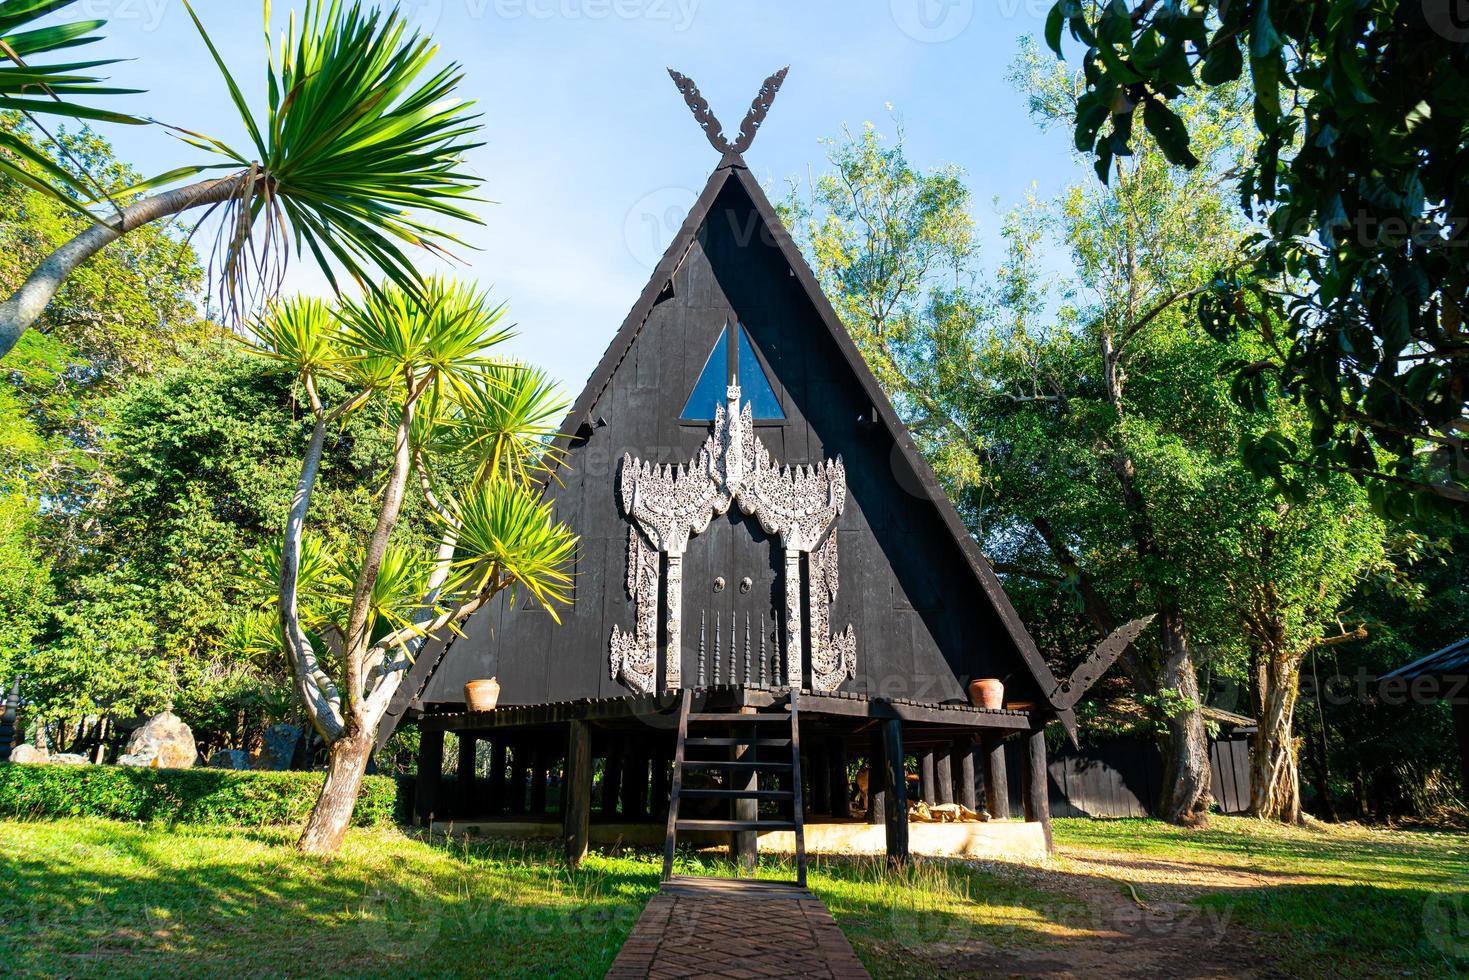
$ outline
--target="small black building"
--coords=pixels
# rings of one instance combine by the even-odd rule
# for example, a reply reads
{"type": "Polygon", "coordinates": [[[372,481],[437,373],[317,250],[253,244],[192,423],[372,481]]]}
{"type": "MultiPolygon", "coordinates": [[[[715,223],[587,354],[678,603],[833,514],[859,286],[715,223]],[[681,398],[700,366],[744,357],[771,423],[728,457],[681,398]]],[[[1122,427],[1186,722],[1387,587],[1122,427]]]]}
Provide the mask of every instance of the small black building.
{"type": "MultiPolygon", "coordinates": [[[[1068,711],[1111,657],[1099,657],[1075,681],[1057,682],[991,569],[888,401],[743,158],[785,72],[769,78],[732,146],[689,80],[673,76],[722,158],[576,402],[557,445],[561,461],[546,488],[558,516],[579,535],[574,600],[557,625],[547,613],[503,595],[468,621],[463,638],[442,637],[428,645],[389,712],[384,731],[411,716],[423,729],[422,773],[437,773],[444,731],[457,731],[470,780],[476,739],[493,745],[490,785],[457,792],[461,817],[543,806],[547,770],[565,769],[563,820],[573,860],[585,849],[594,757],[603,759],[603,814],[658,820],[678,779],[680,696],[690,691],[694,715],[785,712],[799,692],[797,799],[811,812],[848,817],[848,763],[864,756],[873,762],[872,820],[886,820],[890,855],[907,855],[905,753],[933,767],[932,796],[979,807],[984,787],[1003,787],[1001,740],[1022,739],[1028,762],[1027,818],[1047,824],[1043,727],[1068,711]],[[502,684],[499,709],[467,713],[464,683],[492,676],[502,684]],[[971,706],[966,687],[975,678],[1001,678],[1007,707],[990,711],[971,706]]],[[[442,811],[431,776],[420,780],[419,807],[425,820],[442,811]]],[[[1003,788],[988,800],[994,815],[1009,815],[1003,788]]]]}

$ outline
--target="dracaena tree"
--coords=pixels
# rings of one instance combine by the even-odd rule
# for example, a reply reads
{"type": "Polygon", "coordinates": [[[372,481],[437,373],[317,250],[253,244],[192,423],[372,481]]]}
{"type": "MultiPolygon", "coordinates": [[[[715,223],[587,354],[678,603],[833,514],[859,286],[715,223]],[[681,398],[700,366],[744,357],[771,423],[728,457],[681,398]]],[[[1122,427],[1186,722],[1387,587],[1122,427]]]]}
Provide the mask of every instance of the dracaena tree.
{"type": "MultiPolygon", "coordinates": [[[[480,124],[453,92],[462,76],[456,63],[432,68],[436,48],[426,36],[410,30],[399,10],[331,0],[308,0],[299,19],[293,15],[273,49],[268,35],[263,118],[258,118],[198,19],[193,19],[221,74],[250,141],[240,148],[191,131],[176,130],[184,143],[214,158],[175,169],[111,196],[117,207],[48,255],[0,308],[0,358],[38,318],[67,277],[96,253],[137,228],[192,211],[218,217],[221,230],[215,244],[220,298],[231,313],[253,310],[274,295],[292,255],[305,255],[319,265],[334,288],[342,276],[363,284],[379,275],[412,293],[421,283],[407,252],[415,246],[439,253],[459,240],[431,223],[437,217],[477,221],[465,206],[479,182],[462,164],[480,124]]],[[[0,4],[0,31],[5,29],[4,6],[0,4]]],[[[0,97],[7,81],[0,69],[0,97]]]]}
{"type": "Polygon", "coordinates": [[[330,750],[327,779],[298,845],[309,852],[335,852],[345,833],[380,721],[428,635],[455,628],[494,595],[506,589],[523,591],[552,614],[570,593],[568,567],[577,540],[553,515],[539,492],[556,422],[566,406],[542,372],[495,355],[495,348],[511,334],[500,325],[503,311],[474,288],[432,279],[414,294],[391,286],[334,309],[316,299],[274,303],[252,330],[254,348],[294,372],[315,423],[307,444],[295,495],[280,542],[261,556],[259,575],[276,583],[274,604],[282,643],[301,703],[330,750]],[[309,532],[311,502],[327,440],[345,417],[354,412],[376,412],[393,431],[392,456],[381,478],[375,524],[360,541],[335,549],[309,532]],[[417,486],[438,529],[438,549],[424,554],[395,535],[405,496],[417,486]],[[333,405],[323,402],[321,381],[330,378],[346,391],[333,405]]]}
{"type": "MultiPolygon", "coordinates": [[[[71,7],[77,0],[0,0],[0,109],[22,114],[38,129],[44,129],[41,117],[57,116],[124,124],[143,124],[146,120],[92,104],[95,96],[133,94],[135,90],[110,87],[90,72],[117,60],[54,61],[57,52],[87,45],[100,39],[94,32],[107,22],[93,19],[36,26],[40,20],[71,7]]],[[[80,210],[75,194],[92,195],[99,189],[84,176],[72,171],[12,127],[0,132],[0,174],[80,210]]],[[[66,153],[64,142],[53,139],[54,146],[66,153]]]]}

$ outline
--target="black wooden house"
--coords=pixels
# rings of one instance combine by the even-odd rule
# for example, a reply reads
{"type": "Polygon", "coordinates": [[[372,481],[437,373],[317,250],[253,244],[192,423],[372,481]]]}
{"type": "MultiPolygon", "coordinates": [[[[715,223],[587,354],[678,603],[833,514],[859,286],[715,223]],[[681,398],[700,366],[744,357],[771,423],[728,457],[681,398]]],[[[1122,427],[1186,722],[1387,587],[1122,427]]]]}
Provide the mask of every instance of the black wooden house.
{"type": "Polygon", "coordinates": [[[423,819],[545,812],[548,773],[562,772],[559,810],[572,860],[585,852],[590,814],[626,822],[667,820],[669,844],[677,830],[730,832],[736,849],[749,855],[761,829],[796,826],[813,813],[849,820],[849,766],[870,759],[869,820],[886,822],[888,854],[901,860],[908,851],[906,754],[918,756],[929,796],[1008,816],[1002,739],[1019,738],[1025,747],[1025,817],[1048,828],[1044,726],[1069,710],[1111,658],[1102,653],[1075,679],[1058,683],[742,157],[782,77],[770,78],[732,146],[690,81],[674,76],[722,158],[578,399],[558,444],[563,459],[546,489],[559,515],[579,536],[574,599],[557,624],[544,612],[504,594],[468,621],[462,638],[438,638],[425,649],[384,725],[416,716],[423,736],[417,804],[423,819]],[[446,730],[458,733],[462,763],[453,814],[436,787],[446,730]],[[500,707],[490,713],[465,711],[464,683],[492,676],[501,683],[500,707]],[[966,685],[986,676],[1005,682],[1007,706],[999,711],[971,707],[966,685]],[[489,776],[474,771],[476,741],[491,744],[489,776]],[[593,769],[602,771],[600,799],[593,801],[593,769]]]}

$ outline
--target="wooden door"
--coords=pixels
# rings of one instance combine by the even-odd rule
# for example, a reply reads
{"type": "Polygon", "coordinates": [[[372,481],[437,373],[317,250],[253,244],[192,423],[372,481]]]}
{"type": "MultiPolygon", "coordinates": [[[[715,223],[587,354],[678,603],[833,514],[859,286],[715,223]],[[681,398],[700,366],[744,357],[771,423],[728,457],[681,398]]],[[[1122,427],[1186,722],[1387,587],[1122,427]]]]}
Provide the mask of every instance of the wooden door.
{"type": "Polygon", "coordinates": [[[755,519],[743,517],[733,505],[730,513],[715,519],[706,531],[691,540],[684,564],[683,641],[682,671],[685,685],[744,684],[747,676],[751,685],[761,684],[762,625],[766,683],[773,683],[780,664],[781,620],[785,594],[780,575],[783,561],[778,541],[764,533],[755,519]],[[703,654],[702,673],[700,660],[701,630],[703,654]]]}

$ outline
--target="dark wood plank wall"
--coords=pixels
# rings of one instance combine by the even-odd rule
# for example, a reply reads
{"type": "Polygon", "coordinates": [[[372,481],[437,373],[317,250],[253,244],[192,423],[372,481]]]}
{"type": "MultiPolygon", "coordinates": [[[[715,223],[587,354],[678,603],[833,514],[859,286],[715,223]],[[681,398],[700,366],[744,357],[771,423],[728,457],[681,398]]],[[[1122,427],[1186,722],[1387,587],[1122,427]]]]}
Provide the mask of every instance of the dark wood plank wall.
{"type": "MultiPolygon", "coordinates": [[[[1052,817],[1145,817],[1153,814],[1161,791],[1162,758],[1155,741],[1132,738],[1118,738],[1077,751],[1068,746],[1048,760],[1049,799],[1052,817]]],[[[1211,792],[1221,812],[1238,815],[1249,810],[1250,782],[1247,736],[1237,733],[1209,742],[1211,770],[1211,792]]],[[[1024,745],[1020,739],[1006,741],[1008,792],[1013,812],[1019,808],[1023,790],[1024,745]]]]}
{"type": "MultiPolygon", "coordinates": [[[[1020,701],[1038,698],[1034,682],[931,502],[903,486],[893,465],[894,443],[886,431],[859,421],[872,411],[805,293],[773,244],[743,189],[734,181],[725,184],[696,242],[675,275],[673,294],[654,306],[639,334],[589,414],[606,422],[574,447],[553,493],[558,516],[581,536],[575,602],[557,627],[548,615],[502,597],[475,616],[443,661],[422,697],[428,703],[461,701],[465,680],[498,675],[504,704],[625,695],[607,673],[607,641],[613,625],[632,629],[635,611],[625,592],[626,526],[617,501],[616,474],[623,453],[672,465],[691,459],[708,434],[708,426],[679,423],[678,416],[728,316],[738,316],[766,363],[787,417],[784,423],[758,426],[758,435],[779,463],[804,464],[842,455],[850,492],[840,524],[840,593],[831,613],[835,629],[856,628],[858,677],[847,686],[875,694],[938,701],[965,697],[965,683],[975,676],[1000,676],[1020,701]]],[[[774,545],[751,549],[751,523],[737,516],[716,521],[691,543],[684,565],[684,676],[690,678],[701,610],[736,609],[758,614],[779,615],[781,598],[774,545]],[[730,590],[744,573],[759,584],[745,607],[712,599],[709,582],[725,573],[730,590]]]]}

